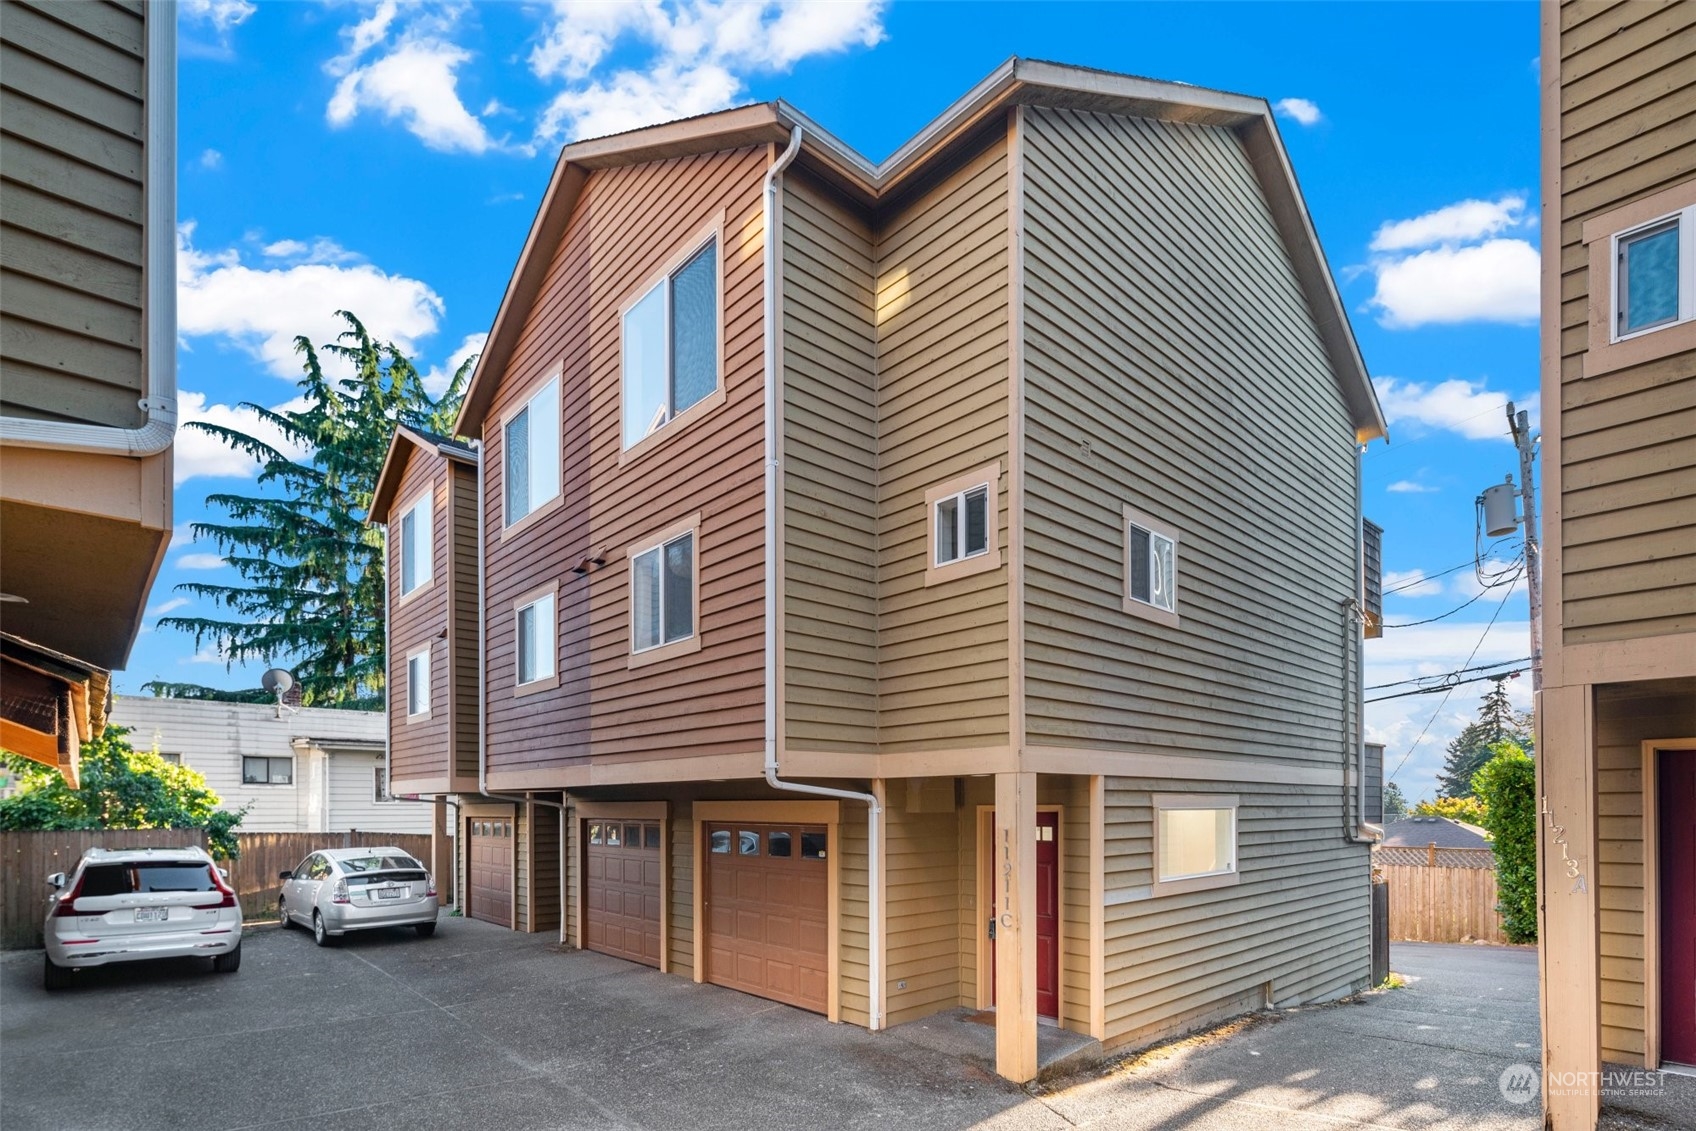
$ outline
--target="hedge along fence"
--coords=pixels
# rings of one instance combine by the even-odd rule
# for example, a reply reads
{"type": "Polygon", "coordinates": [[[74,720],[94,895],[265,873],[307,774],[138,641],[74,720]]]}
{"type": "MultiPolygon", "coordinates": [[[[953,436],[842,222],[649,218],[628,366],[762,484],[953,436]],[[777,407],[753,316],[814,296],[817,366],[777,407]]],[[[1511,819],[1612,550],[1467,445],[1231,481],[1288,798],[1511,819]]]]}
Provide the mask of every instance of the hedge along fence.
{"type": "MultiPolygon", "coordinates": [[[[0,950],[39,947],[46,900],[51,892],[45,877],[56,872],[71,873],[88,849],[98,847],[109,849],[207,847],[204,829],[152,830],[0,831],[0,950]]],[[[291,869],[313,850],[370,846],[394,846],[414,855],[429,866],[430,835],[351,831],[338,833],[238,833],[239,859],[220,862],[238,894],[245,919],[272,917],[281,888],[278,872],[291,869]]]]}

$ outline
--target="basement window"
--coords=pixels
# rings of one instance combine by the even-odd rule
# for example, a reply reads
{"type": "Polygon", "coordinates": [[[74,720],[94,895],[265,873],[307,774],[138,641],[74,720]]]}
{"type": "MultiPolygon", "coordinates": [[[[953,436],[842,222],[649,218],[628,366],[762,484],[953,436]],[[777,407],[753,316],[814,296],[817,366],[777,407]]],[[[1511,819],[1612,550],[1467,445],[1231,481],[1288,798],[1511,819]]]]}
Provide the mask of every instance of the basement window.
{"type": "Polygon", "coordinates": [[[1152,800],[1155,817],[1155,859],[1153,895],[1172,894],[1237,883],[1237,795],[1212,794],[1154,794],[1152,800]]]}

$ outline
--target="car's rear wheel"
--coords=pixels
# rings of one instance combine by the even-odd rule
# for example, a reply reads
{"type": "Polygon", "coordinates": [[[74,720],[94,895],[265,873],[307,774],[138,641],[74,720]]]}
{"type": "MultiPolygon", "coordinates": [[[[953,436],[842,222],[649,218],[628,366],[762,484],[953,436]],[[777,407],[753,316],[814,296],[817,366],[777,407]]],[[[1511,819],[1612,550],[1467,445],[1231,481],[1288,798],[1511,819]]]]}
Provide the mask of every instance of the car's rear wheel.
{"type": "Polygon", "coordinates": [[[326,927],[321,913],[314,911],[312,922],[315,943],[321,947],[327,947],[333,945],[335,941],[334,937],[330,935],[326,927]]]}
{"type": "Polygon", "coordinates": [[[215,956],[212,960],[212,968],[215,973],[232,973],[238,971],[241,963],[241,944],[238,942],[235,948],[226,954],[215,956]]]}
{"type": "Polygon", "coordinates": [[[50,956],[44,955],[44,988],[49,991],[55,991],[68,988],[73,976],[73,971],[68,968],[59,966],[53,962],[50,956]]]}
{"type": "Polygon", "coordinates": [[[429,923],[421,923],[415,925],[415,930],[420,938],[430,938],[435,932],[437,923],[431,922],[429,923]]]}
{"type": "Polygon", "coordinates": [[[277,908],[278,918],[281,929],[286,930],[292,929],[293,924],[286,909],[284,898],[279,897],[277,908]]]}

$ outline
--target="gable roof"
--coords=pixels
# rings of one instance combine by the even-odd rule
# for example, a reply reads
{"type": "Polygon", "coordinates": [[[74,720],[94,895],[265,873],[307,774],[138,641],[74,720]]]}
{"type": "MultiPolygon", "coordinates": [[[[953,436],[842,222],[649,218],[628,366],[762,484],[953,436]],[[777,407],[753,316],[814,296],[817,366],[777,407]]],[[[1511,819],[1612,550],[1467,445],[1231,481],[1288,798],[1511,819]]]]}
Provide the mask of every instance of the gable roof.
{"type": "Polygon", "coordinates": [[[431,451],[458,462],[474,465],[478,459],[478,450],[465,442],[421,429],[400,425],[396,429],[384,459],[367,518],[367,524],[382,524],[387,522],[407,463],[414,451],[431,451]]]}
{"type": "Polygon", "coordinates": [[[1441,817],[1412,817],[1384,824],[1385,835],[1379,846],[1398,846],[1423,848],[1433,843],[1439,848],[1488,848],[1490,843],[1486,831],[1471,824],[1441,817]]]}
{"type": "Polygon", "coordinates": [[[1360,442],[1387,437],[1387,425],[1266,99],[1014,56],[992,72],[884,160],[874,163],[784,101],[759,103],[566,145],[562,151],[469,383],[455,431],[465,435],[480,432],[499,374],[506,366],[590,171],[754,145],[787,143],[794,127],[803,130],[803,145],[797,160],[851,197],[872,208],[903,195],[927,171],[999,123],[1008,108],[1026,103],[1232,128],[1243,142],[1301,285],[1360,442]]]}

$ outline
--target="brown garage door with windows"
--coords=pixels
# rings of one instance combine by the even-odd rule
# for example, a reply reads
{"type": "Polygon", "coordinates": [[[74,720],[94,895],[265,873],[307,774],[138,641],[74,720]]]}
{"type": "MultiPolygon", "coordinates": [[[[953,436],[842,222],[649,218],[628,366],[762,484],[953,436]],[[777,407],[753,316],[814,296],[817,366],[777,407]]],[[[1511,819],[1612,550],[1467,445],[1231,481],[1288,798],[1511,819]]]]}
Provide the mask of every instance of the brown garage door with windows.
{"type": "Polygon", "coordinates": [[[656,821],[620,821],[588,819],[584,821],[585,865],[585,944],[588,949],[656,967],[660,965],[662,880],[661,825],[656,821]]]}
{"type": "Polygon", "coordinates": [[[467,823],[469,827],[468,846],[469,857],[467,914],[471,917],[510,928],[512,924],[512,901],[514,850],[514,822],[510,819],[469,818],[467,823]]]}
{"type": "Polygon", "coordinates": [[[826,831],[823,826],[713,822],[705,825],[707,981],[817,1012],[826,1012],[828,1003],[828,882],[826,831]]]}

